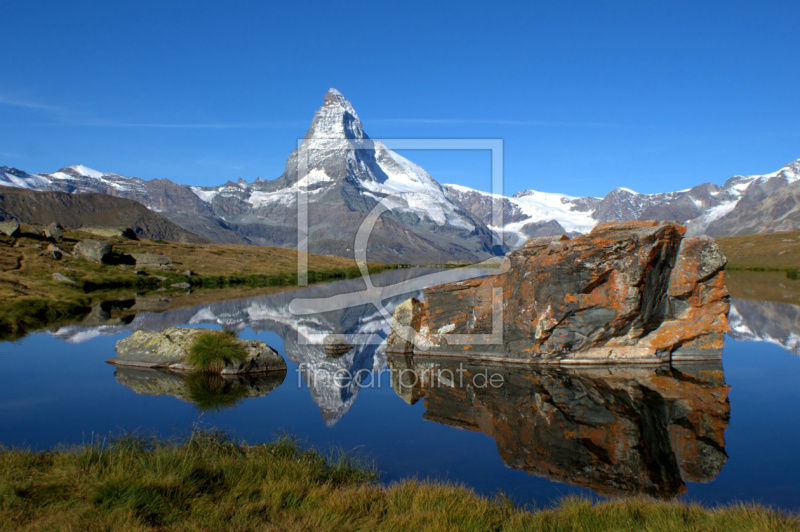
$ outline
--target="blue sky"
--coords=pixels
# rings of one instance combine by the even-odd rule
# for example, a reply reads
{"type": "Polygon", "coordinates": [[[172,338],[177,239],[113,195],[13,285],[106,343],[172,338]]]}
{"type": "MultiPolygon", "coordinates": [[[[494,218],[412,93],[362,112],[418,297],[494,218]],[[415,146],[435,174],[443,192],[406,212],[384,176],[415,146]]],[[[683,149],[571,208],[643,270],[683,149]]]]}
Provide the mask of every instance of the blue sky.
{"type": "MultiPolygon", "coordinates": [[[[286,156],[304,133],[329,86],[339,88],[357,109],[367,133],[374,138],[504,138],[505,188],[508,194],[527,188],[579,195],[603,195],[617,185],[643,192],[677,190],[708,181],[719,183],[734,174],[769,173],[800,156],[800,41],[797,37],[800,2],[644,2],[640,1],[486,2],[169,2],[0,1],[3,41],[0,64],[0,164],[45,173],[73,163],[148,179],[165,177],[181,183],[212,185],[231,179],[277,178],[283,170],[286,156]]],[[[439,180],[488,190],[490,161],[488,152],[405,153],[439,180]]]]}

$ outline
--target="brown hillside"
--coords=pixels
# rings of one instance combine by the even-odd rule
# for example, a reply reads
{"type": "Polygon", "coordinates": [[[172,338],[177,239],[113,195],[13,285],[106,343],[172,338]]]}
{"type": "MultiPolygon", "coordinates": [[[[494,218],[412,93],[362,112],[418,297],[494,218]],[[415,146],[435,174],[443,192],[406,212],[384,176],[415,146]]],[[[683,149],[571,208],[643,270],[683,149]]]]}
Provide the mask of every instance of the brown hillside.
{"type": "Polygon", "coordinates": [[[209,241],[182,228],[161,215],[148,209],[136,201],[97,193],[75,194],[51,191],[36,191],[7,187],[0,187],[0,221],[14,219],[23,223],[35,225],[46,225],[55,222],[66,228],[77,229],[84,227],[128,227],[134,230],[139,237],[151,240],[164,240],[188,243],[205,243],[209,241]]]}

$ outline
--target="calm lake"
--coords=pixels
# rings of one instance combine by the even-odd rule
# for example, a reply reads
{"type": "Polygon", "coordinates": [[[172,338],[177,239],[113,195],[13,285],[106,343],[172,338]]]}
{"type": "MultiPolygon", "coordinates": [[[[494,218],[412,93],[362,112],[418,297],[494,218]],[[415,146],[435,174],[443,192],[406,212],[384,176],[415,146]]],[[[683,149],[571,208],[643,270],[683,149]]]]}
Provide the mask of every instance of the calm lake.
{"type": "Polygon", "coordinates": [[[110,306],[99,308],[81,323],[35,333],[19,341],[0,343],[0,444],[41,449],[129,432],[167,436],[183,435],[196,426],[221,428],[237,438],[258,444],[286,431],[322,451],[334,447],[374,459],[386,482],[409,477],[442,479],[465,484],[488,496],[501,492],[521,503],[546,504],[565,495],[611,496],[641,493],[667,499],[699,501],[707,505],[749,500],[794,510],[800,509],[800,426],[796,413],[800,398],[800,307],[791,304],[732,299],[731,326],[720,365],[670,367],[549,368],[503,365],[484,366],[449,360],[385,356],[382,343],[389,333],[385,315],[369,301],[382,300],[386,313],[422,287],[469,275],[460,270],[440,273],[438,279],[425,278],[435,270],[412,269],[388,272],[372,277],[378,288],[366,294],[363,280],[345,281],[299,290],[159,311],[169,298],[131,298],[116,305],[138,311],[133,318],[118,319],[110,306]],[[263,340],[287,358],[286,376],[199,381],[163,371],[116,368],[104,361],[114,356],[114,343],[136,330],[186,326],[235,328],[243,338],[263,340]],[[355,348],[339,356],[326,353],[322,343],[328,334],[344,335],[355,348]],[[334,309],[297,316],[298,307],[334,309]]]}

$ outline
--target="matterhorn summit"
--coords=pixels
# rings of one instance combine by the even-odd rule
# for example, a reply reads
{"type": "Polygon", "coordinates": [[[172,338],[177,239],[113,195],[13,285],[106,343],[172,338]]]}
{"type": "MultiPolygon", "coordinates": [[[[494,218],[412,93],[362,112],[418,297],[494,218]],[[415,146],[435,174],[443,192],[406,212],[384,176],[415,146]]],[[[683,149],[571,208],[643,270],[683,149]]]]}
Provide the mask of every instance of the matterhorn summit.
{"type": "MultiPolygon", "coordinates": [[[[588,232],[598,223],[628,220],[676,220],[688,226],[687,235],[729,236],[800,229],[800,159],[764,175],[735,175],[720,185],[708,182],[681,191],[644,194],[617,186],[604,197],[577,196],[527,189],[508,197],[453,184],[442,186],[421,167],[390,149],[391,143],[369,137],[353,104],[338,89],[328,89],[304,136],[297,132],[297,147],[289,154],[283,172],[275,179],[236,180],[214,187],[183,185],[164,178],[148,180],[92,169],[92,164],[67,166],[52,173],[31,174],[16,168],[0,166],[0,186],[77,193],[96,193],[133,199],[188,231],[216,242],[297,248],[298,233],[307,238],[307,248],[311,253],[355,257],[356,235],[371,213],[381,211],[368,239],[367,259],[392,263],[437,264],[453,261],[477,262],[524,244],[529,238],[563,234],[573,236],[588,232]],[[505,247],[495,245],[501,235],[505,247]],[[502,219],[494,219],[499,206],[502,219]]],[[[542,179],[530,176],[532,186],[542,179]]]]}
{"type": "Polygon", "coordinates": [[[356,231],[380,201],[386,209],[372,231],[367,248],[367,257],[372,260],[426,264],[442,263],[453,260],[480,261],[503,252],[493,244],[493,234],[483,221],[457,204],[425,170],[368,136],[353,105],[337,89],[329,89],[299,145],[288,157],[283,174],[277,180],[248,183],[229,183],[221,187],[191,187],[199,198],[227,213],[225,220],[239,225],[259,223],[260,243],[295,247],[297,237],[298,201],[307,201],[308,223],[308,251],[317,253],[353,256],[356,231]]]}

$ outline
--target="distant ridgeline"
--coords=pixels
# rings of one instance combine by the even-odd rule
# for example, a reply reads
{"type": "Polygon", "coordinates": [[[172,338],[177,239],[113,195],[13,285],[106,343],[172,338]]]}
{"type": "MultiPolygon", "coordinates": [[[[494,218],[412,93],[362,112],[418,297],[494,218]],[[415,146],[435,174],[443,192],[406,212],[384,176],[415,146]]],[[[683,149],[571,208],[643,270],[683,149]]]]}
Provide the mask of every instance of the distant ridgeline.
{"type": "Polygon", "coordinates": [[[55,223],[65,228],[76,229],[87,227],[100,227],[126,229],[131,228],[138,237],[150,240],[164,240],[189,243],[207,243],[209,240],[189,232],[158,213],[148,209],[135,201],[97,193],[81,194],[73,194],[51,191],[40,192],[26,189],[14,188],[0,186],[0,221],[15,220],[22,223],[45,226],[55,223]]]}
{"type": "MultiPolygon", "coordinates": [[[[644,195],[625,188],[616,188],[603,197],[580,197],[526,190],[509,197],[490,194],[458,185],[440,185],[424,169],[367,136],[352,104],[334,88],[325,94],[322,107],[317,110],[300,146],[288,156],[283,174],[275,180],[236,181],[213,187],[182,185],[166,179],[146,180],[93,170],[80,164],[48,174],[30,174],[14,168],[0,167],[0,186],[78,193],[97,193],[133,200],[162,215],[187,232],[215,242],[296,248],[298,231],[298,192],[307,200],[308,250],[315,253],[353,257],[356,232],[380,201],[387,207],[371,231],[367,249],[369,259],[394,263],[439,264],[451,261],[477,262],[521,246],[530,237],[585,234],[598,223],[633,220],[678,220],[687,225],[687,235],[724,236],[800,229],[800,159],[771,174],[733,177],[720,186],[708,182],[683,191],[644,195]],[[503,213],[503,221],[492,219],[497,211],[503,213]],[[493,231],[503,231],[502,241],[493,231]]],[[[92,202],[112,201],[100,196],[92,202]]],[[[48,196],[48,201],[59,202],[56,196],[48,196]]]]}

